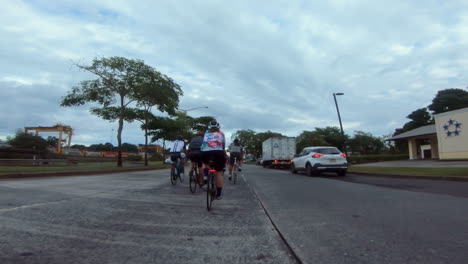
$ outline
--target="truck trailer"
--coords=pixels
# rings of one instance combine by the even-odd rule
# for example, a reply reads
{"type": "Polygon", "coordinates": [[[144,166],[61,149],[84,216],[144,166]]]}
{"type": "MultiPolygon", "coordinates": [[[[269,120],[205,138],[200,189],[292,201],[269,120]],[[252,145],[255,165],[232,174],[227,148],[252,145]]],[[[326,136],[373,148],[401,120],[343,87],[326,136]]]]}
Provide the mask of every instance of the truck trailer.
{"type": "Polygon", "coordinates": [[[262,143],[262,153],[263,167],[278,168],[289,168],[291,164],[291,161],[296,153],[296,139],[293,137],[270,137],[262,143]]]}

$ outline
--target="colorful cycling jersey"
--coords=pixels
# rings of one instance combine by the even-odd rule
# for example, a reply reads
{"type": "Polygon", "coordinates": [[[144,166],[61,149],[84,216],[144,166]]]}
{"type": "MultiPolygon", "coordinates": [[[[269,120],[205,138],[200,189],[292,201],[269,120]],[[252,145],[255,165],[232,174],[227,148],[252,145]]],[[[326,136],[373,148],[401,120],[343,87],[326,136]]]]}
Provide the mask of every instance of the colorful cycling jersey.
{"type": "Polygon", "coordinates": [[[212,132],[206,131],[204,137],[203,142],[201,147],[201,151],[206,151],[223,150],[224,152],[225,146],[225,138],[224,133],[220,131],[218,132],[212,132]]]}

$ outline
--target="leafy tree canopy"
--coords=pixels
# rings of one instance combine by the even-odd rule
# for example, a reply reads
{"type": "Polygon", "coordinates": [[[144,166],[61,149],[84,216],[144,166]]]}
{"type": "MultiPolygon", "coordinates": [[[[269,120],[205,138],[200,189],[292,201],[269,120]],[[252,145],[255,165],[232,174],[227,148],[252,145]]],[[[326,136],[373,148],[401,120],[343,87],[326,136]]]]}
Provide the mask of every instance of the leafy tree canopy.
{"type": "Polygon", "coordinates": [[[326,141],[327,145],[334,146],[341,149],[343,145],[349,138],[345,133],[344,138],[339,127],[333,127],[327,126],[329,127],[321,128],[315,128],[316,133],[317,133],[322,136],[322,138],[326,141]]]}
{"type": "Polygon", "coordinates": [[[321,134],[316,131],[303,131],[296,139],[296,149],[297,153],[300,153],[305,147],[314,146],[325,146],[329,145],[325,140],[321,134]]]}
{"type": "Polygon", "coordinates": [[[353,153],[358,153],[366,155],[369,154],[377,154],[386,146],[381,138],[372,136],[372,134],[361,131],[355,131],[354,136],[349,140],[348,144],[350,147],[353,153]]]}
{"type": "Polygon", "coordinates": [[[432,112],[432,114],[437,114],[441,113],[455,110],[468,107],[468,92],[464,90],[451,88],[452,89],[447,89],[439,91],[436,95],[432,102],[428,107],[432,112]]]}
{"type": "Polygon", "coordinates": [[[73,87],[71,91],[62,99],[61,106],[73,106],[82,105],[89,102],[94,102],[100,105],[100,107],[92,107],[90,112],[106,120],[112,121],[117,119],[119,123],[117,133],[118,148],[119,152],[117,165],[122,167],[122,158],[121,153],[122,141],[121,137],[122,133],[124,120],[130,121],[132,119],[128,115],[127,107],[133,102],[139,107],[143,107],[146,112],[150,112],[152,106],[156,106],[161,111],[174,112],[178,104],[182,91],[179,85],[175,83],[172,79],[160,73],[140,60],[134,60],[121,57],[111,57],[107,58],[96,58],[91,65],[76,65],[80,68],[94,74],[99,78],[92,80],[82,81],[79,86],[73,87]],[[118,116],[115,116],[116,112],[117,109],[118,116]],[[117,106],[112,108],[115,103],[117,106]]]}
{"type": "Polygon", "coordinates": [[[59,143],[59,139],[57,137],[53,136],[48,136],[46,140],[48,142],[49,146],[57,147],[59,143]]]}
{"type": "Polygon", "coordinates": [[[48,143],[44,138],[27,133],[19,131],[18,131],[14,137],[9,139],[8,143],[14,147],[18,148],[31,149],[35,149],[39,151],[42,151],[47,150],[48,145],[50,145],[48,143]]]}

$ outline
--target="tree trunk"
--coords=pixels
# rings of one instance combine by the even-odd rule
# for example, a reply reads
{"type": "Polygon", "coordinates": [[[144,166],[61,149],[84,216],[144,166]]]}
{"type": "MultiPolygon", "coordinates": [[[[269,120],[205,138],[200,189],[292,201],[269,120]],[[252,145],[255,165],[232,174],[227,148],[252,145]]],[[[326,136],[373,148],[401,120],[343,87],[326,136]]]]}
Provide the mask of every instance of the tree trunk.
{"type": "Polygon", "coordinates": [[[119,124],[117,136],[118,146],[118,154],[117,165],[118,167],[122,167],[123,165],[122,159],[121,142],[121,136],[123,128],[124,110],[124,101],[123,96],[120,97],[121,101],[121,107],[120,111],[119,124]]]}
{"type": "Polygon", "coordinates": [[[148,143],[148,133],[146,127],[145,129],[145,166],[148,166],[148,149],[147,151],[148,143]]]}

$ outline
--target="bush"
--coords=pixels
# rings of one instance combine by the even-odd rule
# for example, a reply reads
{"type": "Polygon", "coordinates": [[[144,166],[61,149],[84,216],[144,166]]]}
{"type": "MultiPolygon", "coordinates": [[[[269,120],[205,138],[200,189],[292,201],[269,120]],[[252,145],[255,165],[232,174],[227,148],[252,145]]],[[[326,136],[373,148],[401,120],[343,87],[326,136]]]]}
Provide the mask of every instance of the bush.
{"type": "Polygon", "coordinates": [[[153,156],[149,157],[149,160],[152,161],[162,161],[164,160],[164,156],[162,154],[158,153],[154,153],[153,156]]]}
{"type": "Polygon", "coordinates": [[[358,164],[376,162],[388,161],[397,160],[408,160],[410,155],[406,154],[398,154],[396,155],[352,155],[348,156],[348,160],[350,164],[358,164]]]}
{"type": "Polygon", "coordinates": [[[142,161],[143,159],[143,157],[139,155],[130,155],[125,159],[128,161],[142,161]]]}

